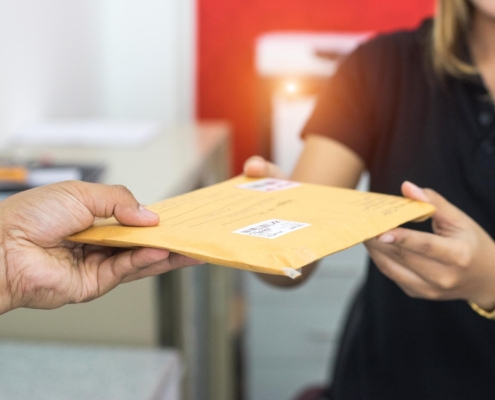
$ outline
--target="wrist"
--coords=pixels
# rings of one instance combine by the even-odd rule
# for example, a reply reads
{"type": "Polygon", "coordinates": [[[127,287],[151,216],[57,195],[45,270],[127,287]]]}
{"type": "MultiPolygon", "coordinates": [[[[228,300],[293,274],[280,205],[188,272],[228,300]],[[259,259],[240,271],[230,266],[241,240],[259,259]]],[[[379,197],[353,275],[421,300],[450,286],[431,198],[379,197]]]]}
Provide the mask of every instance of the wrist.
{"type": "Polygon", "coordinates": [[[475,265],[477,265],[479,271],[477,279],[472,283],[476,283],[470,287],[470,295],[465,298],[474,311],[483,316],[490,318],[488,314],[495,313],[495,270],[493,267],[493,261],[495,258],[495,242],[490,241],[489,245],[484,245],[482,251],[476,261],[475,265]]]}
{"type": "Polygon", "coordinates": [[[484,310],[489,313],[493,311],[495,311],[495,299],[493,299],[491,295],[490,298],[483,298],[478,296],[477,298],[468,299],[468,302],[470,305],[473,304],[480,308],[480,309],[484,310]]]}
{"type": "Polygon", "coordinates": [[[495,319],[495,287],[488,287],[483,289],[479,288],[476,292],[476,294],[467,298],[467,302],[474,311],[483,317],[491,319],[495,319]]]}
{"type": "Polygon", "coordinates": [[[7,276],[7,267],[5,263],[5,250],[4,243],[3,232],[0,227],[0,315],[5,313],[11,310],[11,304],[12,304],[8,281],[7,276]]]}
{"type": "Polygon", "coordinates": [[[481,316],[488,319],[495,320],[495,308],[491,309],[488,310],[481,307],[475,303],[471,301],[468,301],[468,303],[472,309],[474,311],[480,315],[481,316]]]}

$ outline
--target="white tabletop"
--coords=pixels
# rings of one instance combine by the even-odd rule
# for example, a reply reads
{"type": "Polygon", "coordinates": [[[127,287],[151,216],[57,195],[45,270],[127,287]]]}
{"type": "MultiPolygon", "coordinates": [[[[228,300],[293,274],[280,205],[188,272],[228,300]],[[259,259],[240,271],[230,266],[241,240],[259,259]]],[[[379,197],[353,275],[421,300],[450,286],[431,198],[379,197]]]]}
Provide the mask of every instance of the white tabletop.
{"type": "Polygon", "coordinates": [[[128,400],[179,400],[182,369],[178,353],[172,350],[152,349],[136,349],[89,346],[78,346],[39,344],[0,341],[0,399],[31,400],[107,400],[111,399],[128,400]]]}
{"type": "Polygon", "coordinates": [[[230,129],[227,123],[211,122],[210,123],[188,124],[163,128],[162,134],[154,138],[143,146],[135,148],[121,147],[110,148],[106,147],[43,147],[38,145],[17,147],[10,152],[17,158],[62,163],[71,163],[96,164],[105,166],[104,183],[113,184],[121,184],[127,186],[143,204],[149,204],[191,189],[193,179],[200,173],[204,164],[218,146],[227,141],[230,129]]]}

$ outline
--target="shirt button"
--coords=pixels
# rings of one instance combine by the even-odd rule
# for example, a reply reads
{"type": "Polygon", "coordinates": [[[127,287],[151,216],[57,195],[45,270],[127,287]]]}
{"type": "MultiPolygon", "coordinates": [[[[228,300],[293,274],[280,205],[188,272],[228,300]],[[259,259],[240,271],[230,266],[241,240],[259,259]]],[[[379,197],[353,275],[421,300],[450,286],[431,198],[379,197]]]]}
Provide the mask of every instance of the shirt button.
{"type": "Polygon", "coordinates": [[[481,146],[481,149],[484,154],[490,156],[494,154],[495,154],[495,146],[492,140],[488,139],[483,142],[481,146]]]}
{"type": "Polygon", "coordinates": [[[484,111],[479,114],[478,119],[479,123],[483,126],[488,126],[492,123],[493,119],[493,114],[487,111],[484,111]]]}

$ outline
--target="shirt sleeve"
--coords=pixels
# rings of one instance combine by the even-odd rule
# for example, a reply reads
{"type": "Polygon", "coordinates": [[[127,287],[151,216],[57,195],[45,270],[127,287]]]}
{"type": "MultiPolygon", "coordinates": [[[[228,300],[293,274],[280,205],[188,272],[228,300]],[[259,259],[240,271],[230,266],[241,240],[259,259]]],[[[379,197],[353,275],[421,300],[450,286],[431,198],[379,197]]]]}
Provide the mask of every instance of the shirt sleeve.
{"type": "Polygon", "coordinates": [[[368,167],[371,161],[372,151],[376,134],[374,115],[375,106],[370,88],[368,76],[373,67],[372,63],[366,61],[366,44],[361,46],[342,62],[334,76],[330,78],[328,83],[319,95],[316,107],[311,117],[302,132],[303,138],[309,134],[319,134],[338,141],[348,147],[361,157],[368,167]]]}

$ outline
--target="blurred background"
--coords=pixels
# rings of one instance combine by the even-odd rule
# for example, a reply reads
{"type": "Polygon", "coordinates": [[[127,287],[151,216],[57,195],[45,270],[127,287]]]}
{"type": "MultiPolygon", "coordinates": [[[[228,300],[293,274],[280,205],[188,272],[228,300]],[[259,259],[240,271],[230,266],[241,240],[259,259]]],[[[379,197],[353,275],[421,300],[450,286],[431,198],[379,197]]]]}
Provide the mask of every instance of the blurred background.
{"type": "MultiPolygon", "coordinates": [[[[144,205],[226,179],[241,172],[244,160],[254,154],[264,155],[290,173],[301,147],[299,133],[313,108],[319,88],[331,77],[341,58],[378,33],[414,27],[434,12],[434,0],[250,0],[61,0],[0,0],[0,198],[46,183],[74,179],[126,185],[144,205]]],[[[96,399],[277,400],[294,399],[306,386],[327,384],[331,378],[331,367],[346,306],[364,272],[365,252],[358,246],[325,259],[317,274],[301,288],[285,290],[268,287],[251,274],[211,265],[196,267],[124,285],[102,298],[88,304],[70,305],[54,311],[19,310],[0,316],[0,399],[96,399]]],[[[365,175],[358,188],[366,191],[365,175]]]]}

